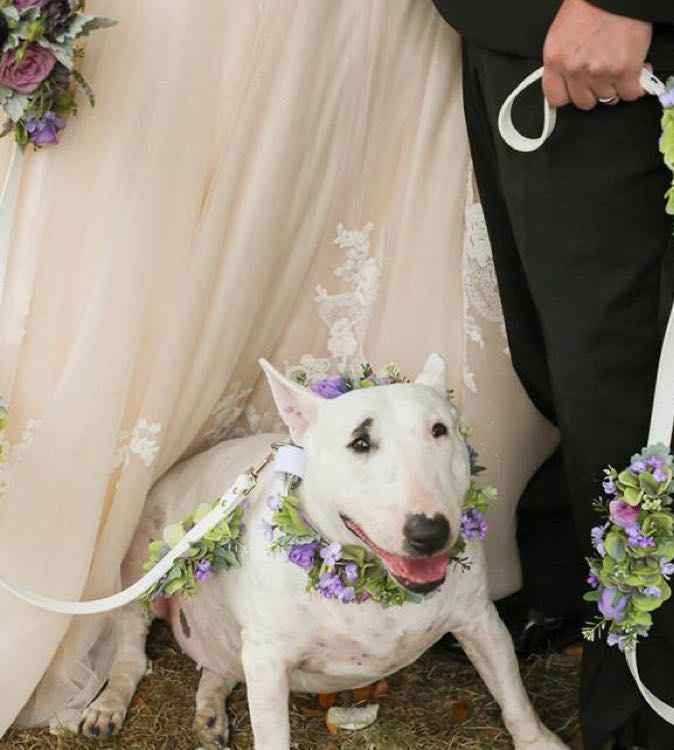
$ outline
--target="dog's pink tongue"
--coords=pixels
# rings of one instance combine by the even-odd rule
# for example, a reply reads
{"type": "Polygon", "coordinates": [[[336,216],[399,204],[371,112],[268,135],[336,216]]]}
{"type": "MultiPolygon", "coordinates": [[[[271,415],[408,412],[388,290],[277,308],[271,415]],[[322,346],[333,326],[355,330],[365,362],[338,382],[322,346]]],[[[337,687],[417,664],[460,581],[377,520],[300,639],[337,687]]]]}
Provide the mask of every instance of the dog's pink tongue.
{"type": "Polygon", "coordinates": [[[430,583],[442,579],[445,575],[449,560],[449,552],[444,552],[429,558],[412,558],[393,555],[379,550],[379,555],[391,573],[398,577],[405,579],[413,583],[430,583]]]}

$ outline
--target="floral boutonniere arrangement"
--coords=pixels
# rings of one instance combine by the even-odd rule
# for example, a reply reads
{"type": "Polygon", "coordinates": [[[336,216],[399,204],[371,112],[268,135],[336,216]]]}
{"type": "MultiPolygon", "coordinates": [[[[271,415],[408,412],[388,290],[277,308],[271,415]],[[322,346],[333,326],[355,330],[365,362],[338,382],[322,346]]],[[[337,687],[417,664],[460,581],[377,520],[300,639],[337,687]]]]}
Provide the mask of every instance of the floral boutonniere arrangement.
{"type": "Polygon", "coordinates": [[[0,21],[4,22],[6,37],[0,56],[0,103],[7,117],[1,135],[12,133],[18,145],[23,148],[30,143],[37,148],[58,143],[59,132],[65,127],[67,116],[77,113],[76,89],[81,88],[92,106],[96,103],[92,90],[75,66],[84,52],[75,46],[76,41],[95,30],[112,26],[117,22],[107,18],[84,14],[84,0],[0,0],[0,21]]]}
{"type": "Polygon", "coordinates": [[[612,468],[606,469],[603,485],[605,496],[595,501],[595,507],[605,521],[592,529],[592,544],[598,556],[589,559],[590,574],[587,581],[593,589],[584,596],[587,601],[596,602],[600,615],[582,632],[589,641],[607,630],[607,644],[629,651],[636,646],[639,638],[647,636],[652,623],[652,612],[660,607],[672,594],[667,582],[674,573],[674,515],[672,508],[674,490],[673,477],[673,459],[665,445],[654,445],[646,448],[632,457],[630,466],[620,472],[612,468]]]}
{"type": "MultiPolygon", "coordinates": [[[[307,591],[315,591],[327,599],[335,599],[345,603],[360,603],[371,599],[384,606],[399,606],[409,602],[423,601],[423,597],[410,592],[395,581],[378,558],[360,545],[342,545],[322,538],[302,512],[299,500],[291,494],[284,496],[273,496],[267,501],[273,516],[270,524],[266,525],[265,531],[272,550],[283,552],[289,561],[303,569],[307,575],[307,591]]],[[[300,371],[294,376],[298,382],[324,398],[336,398],[354,390],[410,382],[401,376],[399,366],[390,363],[381,373],[375,373],[369,363],[363,363],[357,375],[343,374],[312,381],[305,372],[300,371]]],[[[458,564],[465,569],[469,568],[469,560],[463,555],[467,541],[483,540],[487,533],[487,523],[484,516],[490,502],[497,494],[495,488],[481,488],[472,480],[464,502],[461,524],[461,534],[450,556],[450,563],[458,564]]],[[[467,442],[468,432],[462,429],[473,477],[484,469],[477,462],[477,454],[467,442]]]]}
{"type": "MultiPolygon", "coordinates": [[[[228,570],[238,565],[241,540],[244,529],[243,519],[246,503],[242,503],[212,529],[198,542],[192,545],[187,553],[175,561],[168,573],[149,589],[142,598],[148,607],[155,598],[183,595],[192,596],[197,592],[197,584],[205,582],[216,572],[228,570]]],[[[146,572],[152,568],[174,547],[178,544],[186,533],[216,507],[220,500],[210,503],[204,503],[198,506],[193,513],[181,522],[165,527],[162,540],[153,540],[148,546],[148,559],[145,565],[146,572]]]]}

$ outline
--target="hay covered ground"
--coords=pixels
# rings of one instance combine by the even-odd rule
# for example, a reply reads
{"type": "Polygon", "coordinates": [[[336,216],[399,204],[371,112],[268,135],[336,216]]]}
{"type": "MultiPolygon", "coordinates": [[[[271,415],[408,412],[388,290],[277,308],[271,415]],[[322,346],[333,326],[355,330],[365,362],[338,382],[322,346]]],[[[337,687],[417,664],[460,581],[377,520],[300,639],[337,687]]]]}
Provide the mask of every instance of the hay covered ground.
{"type": "MultiPolygon", "coordinates": [[[[291,710],[293,750],[504,750],[512,745],[499,717],[498,708],[472,667],[453,661],[437,646],[416,663],[389,679],[389,694],[376,699],[380,706],[379,720],[372,727],[357,733],[340,732],[336,735],[330,734],[315,696],[292,695],[291,710]]],[[[0,743],[0,750],[192,750],[197,747],[191,731],[198,674],[192,661],[181,654],[165,626],[157,623],[147,646],[153,669],[144,679],[130,709],[124,730],[118,737],[104,741],[89,741],[76,737],[54,737],[47,730],[11,731],[0,743]]],[[[577,694],[580,662],[577,648],[564,653],[529,659],[521,664],[525,685],[544,721],[566,740],[577,730],[577,694]]],[[[229,700],[230,750],[253,750],[244,689],[239,685],[229,700]]],[[[348,705],[356,701],[351,693],[337,696],[337,703],[348,705]]]]}

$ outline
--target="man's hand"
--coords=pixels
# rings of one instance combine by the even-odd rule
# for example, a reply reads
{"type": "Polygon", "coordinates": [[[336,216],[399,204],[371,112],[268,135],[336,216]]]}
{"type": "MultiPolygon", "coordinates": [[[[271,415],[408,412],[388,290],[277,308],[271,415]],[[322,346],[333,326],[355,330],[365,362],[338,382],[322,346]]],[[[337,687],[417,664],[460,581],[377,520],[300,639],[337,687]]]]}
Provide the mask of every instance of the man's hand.
{"type": "Polygon", "coordinates": [[[610,99],[616,97],[628,101],[636,100],[645,94],[638,80],[652,40],[652,23],[609,13],[583,0],[564,0],[555,20],[549,30],[544,49],[544,72],[543,85],[546,96],[553,106],[560,107],[572,102],[581,109],[589,110],[595,107],[599,98],[610,99]]]}

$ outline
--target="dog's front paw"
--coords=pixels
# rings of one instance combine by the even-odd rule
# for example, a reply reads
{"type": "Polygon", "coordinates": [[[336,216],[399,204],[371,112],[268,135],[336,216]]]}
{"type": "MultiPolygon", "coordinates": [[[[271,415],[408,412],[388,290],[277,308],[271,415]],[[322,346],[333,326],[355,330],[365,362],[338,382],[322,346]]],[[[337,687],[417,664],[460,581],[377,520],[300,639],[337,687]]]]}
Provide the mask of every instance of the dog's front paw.
{"type": "Polygon", "coordinates": [[[222,750],[226,748],[229,733],[227,716],[224,704],[214,700],[209,700],[198,706],[193,726],[193,730],[201,746],[207,750],[222,750]]]}
{"type": "Polygon", "coordinates": [[[547,728],[543,728],[541,734],[534,741],[515,742],[515,750],[569,750],[569,747],[563,743],[561,739],[547,728]]]}
{"type": "Polygon", "coordinates": [[[126,714],[127,706],[113,694],[105,693],[83,712],[80,732],[88,738],[106,738],[117,734],[123,725],[126,714]]]}

